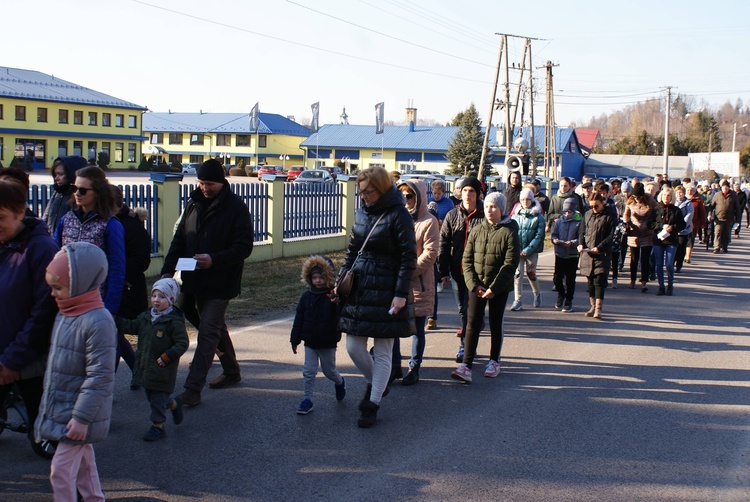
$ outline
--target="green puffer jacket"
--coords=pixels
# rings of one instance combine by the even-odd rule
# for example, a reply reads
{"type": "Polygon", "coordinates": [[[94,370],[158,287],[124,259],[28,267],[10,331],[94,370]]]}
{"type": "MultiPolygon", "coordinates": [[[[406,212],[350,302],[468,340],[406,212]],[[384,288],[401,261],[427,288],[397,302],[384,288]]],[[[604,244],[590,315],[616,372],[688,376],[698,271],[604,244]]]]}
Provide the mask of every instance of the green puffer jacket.
{"type": "Polygon", "coordinates": [[[119,332],[138,336],[135,365],[133,371],[133,384],[140,385],[149,390],[170,393],[174,390],[179,363],[179,359],[186,351],[189,345],[189,339],[186,331],[184,314],[174,306],[172,312],[162,316],[152,323],[150,310],[143,312],[135,320],[129,320],[117,317],[116,322],[119,332]],[[158,365],[157,360],[160,356],[165,361],[165,355],[170,361],[164,368],[158,365]]]}
{"type": "Polygon", "coordinates": [[[492,224],[486,220],[471,231],[463,256],[463,273],[469,291],[473,291],[479,286],[483,286],[497,293],[514,290],[514,274],[520,260],[520,252],[521,248],[518,233],[518,224],[508,216],[496,224],[492,224]]]}

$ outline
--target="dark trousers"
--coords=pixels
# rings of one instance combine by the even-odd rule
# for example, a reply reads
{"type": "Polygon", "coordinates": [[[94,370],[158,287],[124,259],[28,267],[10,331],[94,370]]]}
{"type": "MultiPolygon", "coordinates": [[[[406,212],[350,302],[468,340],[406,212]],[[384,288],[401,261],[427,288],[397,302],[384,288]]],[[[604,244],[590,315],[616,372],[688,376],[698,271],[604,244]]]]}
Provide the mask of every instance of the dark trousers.
{"type": "Polygon", "coordinates": [[[728,248],[729,241],[731,236],[731,229],[733,222],[730,220],[720,220],[716,219],[715,222],[715,249],[722,249],[726,251],[728,248]]]}
{"type": "MultiPolygon", "coordinates": [[[[28,433],[30,438],[34,438],[34,423],[37,417],[40,404],[43,392],[43,376],[16,381],[19,393],[24,402],[24,405],[29,418],[29,429],[28,433]]],[[[14,384],[0,386],[0,402],[4,401],[11,390],[14,384]]]]}
{"type": "Polygon", "coordinates": [[[499,362],[499,358],[503,340],[503,318],[509,291],[496,294],[491,300],[480,298],[473,292],[468,294],[468,320],[464,343],[465,349],[463,363],[472,369],[484,316],[485,307],[489,304],[489,321],[491,338],[490,359],[499,362]]]}
{"type": "Polygon", "coordinates": [[[683,265],[689,241],[692,239],[692,234],[688,235],[678,235],[678,240],[676,252],[675,257],[675,270],[680,271],[683,265]]]}
{"type": "Polygon", "coordinates": [[[553,277],[553,281],[558,295],[558,299],[563,298],[567,304],[571,304],[574,296],[577,268],[579,257],[563,258],[555,256],[555,261],[553,277]]]}
{"type": "Polygon", "coordinates": [[[593,274],[589,276],[588,275],[587,280],[588,292],[589,298],[593,298],[603,300],[604,296],[604,292],[606,288],[607,284],[607,274],[593,274]]]}
{"type": "Polygon", "coordinates": [[[620,249],[613,249],[611,266],[612,270],[612,276],[614,280],[618,280],[618,266],[620,262],[620,249]]]}
{"type": "Polygon", "coordinates": [[[172,403],[172,399],[169,393],[161,391],[157,391],[145,389],[146,397],[149,402],[151,411],[150,416],[150,420],[154,423],[164,423],[166,420],[166,412],[172,403]]]}
{"type": "Polygon", "coordinates": [[[437,286],[442,282],[440,278],[438,268],[436,263],[434,266],[435,286],[434,305],[432,314],[427,317],[427,319],[432,319],[437,321],[438,307],[438,302],[439,296],[437,292],[437,286]]]}
{"type": "Polygon", "coordinates": [[[213,361],[214,355],[218,353],[220,362],[224,373],[230,375],[240,374],[240,370],[233,345],[225,321],[225,315],[229,299],[210,299],[192,295],[182,294],[179,302],[186,318],[198,329],[197,344],[187,379],[183,387],[200,392],[205,384],[207,375],[213,361]]]}
{"type": "Polygon", "coordinates": [[[118,343],[116,347],[116,355],[115,372],[119,366],[120,357],[124,360],[132,372],[135,364],[135,353],[130,342],[126,338],[124,333],[118,333],[118,343]]]}
{"type": "Polygon", "coordinates": [[[459,310],[459,315],[464,335],[462,338],[462,343],[463,343],[467,327],[468,318],[467,315],[469,292],[462,275],[457,278],[452,278],[451,283],[452,288],[459,310]]]}
{"type": "Polygon", "coordinates": [[[630,276],[631,282],[635,282],[637,277],[638,267],[640,261],[641,275],[641,283],[647,284],[651,270],[651,262],[652,246],[644,246],[642,247],[630,247],[631,256],[630,265],[630,276]]]}

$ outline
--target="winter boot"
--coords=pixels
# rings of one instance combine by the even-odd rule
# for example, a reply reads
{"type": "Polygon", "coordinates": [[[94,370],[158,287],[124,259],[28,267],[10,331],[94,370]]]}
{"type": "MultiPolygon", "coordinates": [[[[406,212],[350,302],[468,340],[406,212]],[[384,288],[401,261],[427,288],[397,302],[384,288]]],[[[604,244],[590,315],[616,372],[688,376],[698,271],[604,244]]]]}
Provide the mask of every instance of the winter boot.
{"type": "Polygon", "coordinates": [[[596,299],[595,302],[595,311],[593,315],[594,318],[599,319],[601,320],[601,316],[602,304],[603,300],[601,299],[596,299]]]}
{"type": "Polygon", "coordinates": [[[595,313],[596,309],[595,304],[595,299],[592,297],[589,298],[590,302],[590,308],[584,315],[587,317],[593,317],[595,313]]]}
{"type": "Polygon", "coordinates": [[[358,419],[357,426],[363,428],[368,428],[373,426],[376,422],[377,417],[377,413],[379,409],[379,405],[375,404],[368,400],[368,401],[361,403],[360,406],[361,415],[358,419]]]}

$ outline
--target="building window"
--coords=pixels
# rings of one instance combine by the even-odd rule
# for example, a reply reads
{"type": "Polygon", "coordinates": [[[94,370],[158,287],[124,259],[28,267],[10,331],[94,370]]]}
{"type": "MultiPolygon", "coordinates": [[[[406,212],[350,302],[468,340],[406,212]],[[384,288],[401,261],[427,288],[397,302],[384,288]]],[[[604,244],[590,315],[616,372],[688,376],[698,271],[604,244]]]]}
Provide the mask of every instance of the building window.
{"type": "Polygon", "coordinates": [[[45,123],[48,121],[47,116],[48,116],[47,112],[48,112],[47,108],[43,107],[39,107],[38,109],[37,107],[37,122],[40,122],[45,123]]]}
{"type": "Polygon", "coordinates": [[[111,144],[110,142],[102,142],[102,149],[101,151],[107,155],[109,158],[110,154],[111,144]]]}
{"type": "Polygon", "coordinates": [[[174,145],[181,145],[183,141],[183,134],[181,133],[170,133],[169,136],[169,144],[174,145]]]}
{"type": "Polygon", "coordinates": [[[163,133],[152,133],[151,138],[151,143],[154,144],[162,144],[163,142],[163,133]]]}
{"type": "Polygon", "coordinates": [[[68,155],[68,144],[67,140],[58,140],[58,157],[63,157],[68,155]]]}
{"type": "Polygon", "coordinates": [[[115,145],[115,156],[114,161],[117,162],[123,162],[123,157],[124,143],[116,142],[115,145]]]}
{"type": "Polygon", "coordinates": [[[91,164],[92,163],[96,163],[97,157],[96,153],[97,151],[97,143],[94,141],[89,141],[88,144],[88,158],[91,164]]]}
{"type": "Polygon", "coordinates": [[[267,145],[267,135],[259,135],[258,138],[258,147],[261,148],[265,148],[267,145]]]}
{"type": "Polygon", "coordinates": [[[68,114],[68,110],[64,109],[60,109],[59,112],[59,117],[58,122],[61,124],[68,124],[69,118],[68,114]]]}
{"type": "Polygon", "coordinates": [[[82,156],[83,142],[81,141],[73,141],[73,155],[78,156],[82,156]]]}
{"type": "Polygon", "coordinates": [[[203,161],[204,157],[203,155],[190,155],[189,159],[190,163],[197,163],[202,164],[204,160],[203,161]]]}
{"type": "Polygon", "coordinates": [[[73,121],[74,125],[82,125],[83,123],[83,111],[78,110],[80,111],[74,111],[74,117],[73,121]]]}
{"type": "Polygon", "coordinates": [[[97,124],[97,112],[88,112],[88,125],[91,126],[96,126],[97,124]]]}
{"type": "MultiPolygon", "coordinates": [[[[1,121],[4,117],[3,112],[3,104],[0,104],[0,119],[1,121]]],[[[1,156],[1,151],[0,154],[1,156]]]]}
{"type": "Polygon", "coordinates": [[[204,135],[200,134],[192,134],[190,138],[190,145],[203,145],[204,143],[204,135]]]}
{"type": "Polygon", "coordinates": [[[137,126],[137,117],[134,115],[129,115],[128,126],[130,128],[136,128],[137,126]]]}
{"type": "Polygon", "coordinates": [[[26,119],[26,107],[21,105],[16,105],[15,108],[15,115],[16,121],[25,121],[26,119]]]}
{"type": "Polygon", "coordinates": [[[128,162],[135,162],[136,156],[136,144],[134,143],[128,143],[128,162]]]}
{"type": "Polygon", "coordinates": [[[217,134],[216,145],[219,146],[231,146],[231,134],[217,134]]]}
{"type": "Polygon", "coordinates": [[[115,127],[120,127],[120,128],[124,127],[124,115],[122,114],[116,114],[115,117],[115,127]]]}
{"type": "Polygon", "coordinates": [[[250,136],[248,135],[237,135],[236,138],[236,146],[250,146],[250,136]]]}
{"type": "Polygon", "coordinates": [[[182,154],[169,154],[169,163],[172,164],[176,164],[174,163],[181,164],[182,162],[182,154]]]}
{"type": "Polygon", "coordinates": [[[102,126],[109,127],[111,126],[111,113],[102,113],[102,126]]]}

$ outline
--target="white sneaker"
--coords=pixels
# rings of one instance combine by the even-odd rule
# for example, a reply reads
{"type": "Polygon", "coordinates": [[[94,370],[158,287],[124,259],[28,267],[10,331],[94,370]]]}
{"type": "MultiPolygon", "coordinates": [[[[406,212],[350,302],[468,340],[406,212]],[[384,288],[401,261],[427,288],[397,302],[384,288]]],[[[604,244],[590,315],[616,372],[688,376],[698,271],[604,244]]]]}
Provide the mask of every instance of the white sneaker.
{"type": "Polygon", "coordinates": [[[493,378],[497,377],[500,373],[500,367],[499,363],[493,360],[490,360],[487,365],[484,375],[486,377],[493,378]]]}
{"type": "Polygon", "coordinates": [[[457,380],[462,381],[466,383],[472,383],[472,370],[468,368],[467,364],[461,364],[457,369],[452,372],[451,377],[457,380]]]}
{"type": "Polygon", "coordinates": [[[510,310],[515,311],[519,311],[523,310],[522,302],[519,300],[515,300],[512,304],[510,310]]]}
{"type": "Polygon", "coordinates": [[[436,288],[437,293],[442,293],[444,289],[444,287],[441,280],[437,285],[437,290],[436,288]]]}
{"type": "Polygon", "coordinates": [[[541,307],[541,293],[537,293],[539,294],[534,294],[533,305],[536,309],[537,308],[541,307]]]}

